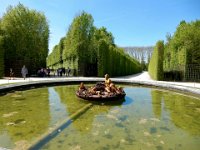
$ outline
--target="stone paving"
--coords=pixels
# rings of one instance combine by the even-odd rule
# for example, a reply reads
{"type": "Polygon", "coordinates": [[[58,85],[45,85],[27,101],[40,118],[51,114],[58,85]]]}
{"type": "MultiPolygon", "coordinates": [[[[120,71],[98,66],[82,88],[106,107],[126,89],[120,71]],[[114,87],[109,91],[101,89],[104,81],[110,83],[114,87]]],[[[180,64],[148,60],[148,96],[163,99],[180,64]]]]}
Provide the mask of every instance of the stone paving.
{"type": "MultiPolygon", "coordinates": [[[[180,90],[186,92],[191,92],[191,93],[200,95],[200,83],[194,82],[174,82],[158,81],[152,80],[149,75],[148,72],[143,72],[138,74],[127,76],[112,78],[111,79],[112,81],[117,82],[125,83],[130,84],[136,84],[143,85],[152,86],[170,89],[180,90]]],[[[96,82],[105,80],[103,79],[105,78],[93,77],[46,77],[42,78],[34,77],[29,77],[31,78],[26,78],[25,80],[22,78],[14,78],[13,80],[9,80],[9,78],[0,79],[0,91],[4,90],[3,89],[16,87],[28,85],[40,84],[59,83],[75,82],[79,83],[82,81],[94,81],[96,82]]]]}

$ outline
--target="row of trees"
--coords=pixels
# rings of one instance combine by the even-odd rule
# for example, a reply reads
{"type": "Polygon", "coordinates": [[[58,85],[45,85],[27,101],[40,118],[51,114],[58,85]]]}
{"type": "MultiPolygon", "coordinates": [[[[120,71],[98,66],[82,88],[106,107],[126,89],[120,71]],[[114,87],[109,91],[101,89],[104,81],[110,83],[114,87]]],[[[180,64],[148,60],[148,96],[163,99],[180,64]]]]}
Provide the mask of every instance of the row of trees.
{"type": "Polygon", "coordinates": [[[111,45],[103,40],[100,40],[98,44],[99,44],[99,47],[98,52],[99,50],[98,59],[98,74],[99,76],[103,76],[106,73],[110,74],[112,76],[120,76],[124,75],[137,73],[141,71],[141,67],[139,63],[127,54],[126,53],[125,54],[123,49],[118,48],[114,45],[113,44],[111,45]]]}
{"type": "Polygon", "coordinates": [[[152,55],[153,49],[153,47],[151,46],[147,46],[149,47],[122,47],[126,53],[127,53],[132,57],[136,59],[136,60],[140,62],[142,69],[142,70],[146,70],[144,71],[148,70],[148,66],[152,55]]]}
{"type": "Polygon", "coordinates": [[[146,64],[147,63],[149,62],[152,55],[153,50],[153,46],[149,46],[147,47],[122,47],[126,53],[127,53],[137,60],[141,63],[143,60],[146,64]]]}
{"type": "Polygon", "coordinates": [[[61,38],[59,44],[54,47],[52,53],[48,56],[47,61],[47,65],[52,68],[56,69],[60,67],[68,67],[73,68],[77,70],[77,75],[95,75],[102,76],[106,73],[108,73],[112,76],[125,75],[142,71],[140,65],[136,60],[132,59],[129,55],[124,53],[123,49],[118,48],[114,43],[114,38],[111,33],[107,31],[106,27],[96,28],[93,24],[94,21],[91,15],[83,12],[75,18],[71,24],[65,37],[61,38]]]}
{"type": "MultiPolygon", "coordinates": [[[[9,71],[9,68],[13,68],[16,74],[20,74],[20,69],[24,64],[29,68],[30,73],[34,73],[38,68],[42,66],[46,66],[46,58],[48,54],[49,27],[47,20],[44,14],[35,10],[31,10],[19,3],[16,7],[9,6],[6,12],[0,20],[0,50],[1,50],[0,54],[0,58],[3,57],[4,66],[6,75],[9,71]]],[[[0,63],[1,66],[1,60],[0,63]]]]}
{"type": "MultiPolygon", "coordinates": [[[[181,21],[175,32],[173,36],[172,36],[168,34],[167,37],[167,41],[164,46],[164,49],[163,60],[158,60],[161,65],[163,62],[163,66],[160,66],[161,69],[162,67],[166,78],[177,79],[191,80],[191,78],[194,78],[194,80],[200,80],[200,76],[199,75],[200,71],[200,20],[198,20],[187,23],[185,21],[181,21]],[[193,68],[188,68],[191,66],[199,66],[199,67],[193,68]],[[188,73],[190,76],[187,77],[188,73]],[[178,76],[178,78],[176,77],[174,76],[178,76]],[[193,76],[190,75],[192,74],[193,76]]],[[[150,63],[151,61],[151,63],[156,61],[154,56],[153,58],[152,56],[150,63]]],[[[163,56],[158,56],[159,54],[154,50],[155,55],[157,55],[156,57],[161,57],[163,56]]],[[[152,68],[153,67],[149,66],[149,71],[151,75],[152,68]]],[[[157,74],[155,68],[153,72],[153,74],[157,74]]],[[[162,78],[158,78],[158,80],[162,80],[162,78]]]]}
{"type": "Polygon", "coordinates": [[[171,70],[176,69],[179,67],[177,66],[188,64],[200,64],[200,20],[198,20],[194,22],[187,23],[184,21],[180,22],[179,26],[178,26],[176,31],[172,37],[169,34],[167,37],[167,42],[165,46],[165,50],[164,57],[165,58],[164,63],[164,70],[171,70]]]}

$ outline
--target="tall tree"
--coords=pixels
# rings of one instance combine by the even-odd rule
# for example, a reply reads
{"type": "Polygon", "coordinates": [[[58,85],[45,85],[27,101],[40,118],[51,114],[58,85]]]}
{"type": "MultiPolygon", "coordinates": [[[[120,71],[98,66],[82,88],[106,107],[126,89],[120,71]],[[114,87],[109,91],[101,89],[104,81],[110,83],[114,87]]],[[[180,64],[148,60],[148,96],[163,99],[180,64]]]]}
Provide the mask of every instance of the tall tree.
{"type": "Polygon", "coordinates": [[[64,52],[64,57],[66,58],[73,57],[77,54],[81,57],[89,58],[87,56],[88,53],[86,52],[89,51],[89,45],[90,45],[93,34],[93,19],[91,15],[84,12],[81,13],[81,14],[75,17],[73,21],[68,30],[68,32],[66,36],[64,52]]]}
{"type": "Polygon", "coordinates": [[[24,64],[28,66],[29,70],[30,74],[31,73],[35,72],[38,67],[45,67],[46,65],[46,58],[48,54],[49,29],[49,26],[46,18],[44,14],[35,10],[31,10],[19,3],[16,7],[14,7],[10,6],[7,10],[7,12],[3,15],[2,22],[2,29],[4,33],[3,35],[4,41],[5,61],[5,68],[6,70],[12,67],[15,69],[20,67],[24,64]]]}
{"type": "MultiPolygon", "coordinates": [[[[102,76],[106,73],[110,74],[111,76],[124,75],[140,72],[141,68],[139,63],[131,58],[128,54],[125,54],[123,49],[119,49],[114,43],[114,38],[111,32],[108,32],[105,27],[97,28],[93,25],[93,19],[91,15],[83,12],[81,14],[75,17],[72,23],[69,27],[68,31],[64,40],[64,49],[62,54],[63,66],[66,67],[71,66],[69,67],[74,67],[74,70],[78,70],[78,75],[89,76],[102,76]]],[[[53,59],[58,57],[55,49],[49,56],[47,60],[49,65],[53,68],[59,66],[59,61],[52,62],[53,59]]]]}
{"type": "Polygon", "coordinates": [[[176,30],[173,36],[167,36],[167,41],[165,45],[164,56],[164,71],[173,73],[174,72],[180,74],[180,78],[182,78],[186,80],[199,80],[199,74],[198,67],[200,64],[200,20],[196,20],[188,23],[184,21],[181,21],[176,30]]]}
{"type": "MultiPolygon", "coordinates": [[[[66,38],[65,42],[65,46],[63,54],[64,59],[68,59],[72,60],[78,59],[80,65],[82,65],[78,67],[84,69],[78,69],[84,71],[87,66],[85,66],[85,64],[90,63],[95,60],[94,58],[96,55],[93,50],[94,50],[92,46],[91,46],[93,34],[95,29],[93,23],[94,21],[91,15],[86,13],[87,12],[82,12],[81,14],[75,17],[72,23],[69,28],[66,38]]],[[[85,74],[85,72],[80,72],[81,75],[85,74]]]]}
{"type": "Polygon", "coordinates": [[[171,37],[168,36],[165,50],[164,59],[164,66],[165,70],[179,70],[179,66],[182,66],[188,64],[200,64],[200,20],[198,20],[194,22],[186,23],[185,21],[181,21],[176,31],[172,37],[170,36],[171,37]]]}

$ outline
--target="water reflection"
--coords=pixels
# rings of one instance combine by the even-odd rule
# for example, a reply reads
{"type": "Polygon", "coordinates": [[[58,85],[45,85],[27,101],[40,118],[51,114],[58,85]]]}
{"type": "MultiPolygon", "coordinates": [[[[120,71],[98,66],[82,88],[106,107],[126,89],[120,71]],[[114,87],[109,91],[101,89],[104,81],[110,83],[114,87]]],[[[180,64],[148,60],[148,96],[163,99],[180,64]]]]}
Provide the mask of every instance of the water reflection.
{"type": "Polygon", "coordinates": [[[24,91],[16,91],[5,95],[0,97],[0,147],[11,148],[16,148],[20,149],[20,146],[26,147],[35,139],[39,137],[43,134],[50,128],[57,124],[70,115],[74,113],[85,105],[87,103],[84,101],[80,101],[74,94],[78,86],[71,85],[69,86],[60,86],[44,88],[35,89],[24,91]]]}
{"type": "Polygon", "coordinates": [[[80,100],[76,97],[75,92],[77,90],[77,86],[58,86],[53,88],[55,89],[55,90],[59,96],[62,103],[63,104],[65,105],[65,108],[69,115],[73,114],[74,113],[79,109],[83,107],[83,106],[88,103],[84,101],[78,101],[80,100]]]}
{"type": "MultiPolygon", "coordinates": [[[[79,136],[86,136],[91,133],[94,128],[94,123],[93,125],[94,119],[98,116],[104,116],[104,115],[109,113],[111,109],[117,106],[120,108],[125,100],[123,99],[118,101],[113,101],[101,103],[100,102],[96,103],[93,103],[93,106],[85,113],[79,116],[76,120],[72,120],[70,123],[70,126],[66,126],[67,128],[65,129],[72,128],[81,135],[79,136]]],[[[77,87],[73,86],[67,87],[69,86],[61,87],[63,86],[59,87],[55,87],[50,90],[51,91],[51,95],[53,92],[54,98],[59,97],[60,101],[61,104],[65,106],[68,115],[73,115],[71,114],[75,113],[84,106],[86,106],[84,105],[91,102],[89,101],[82,100],[78,98],[77,98],[75,94],[74,94],[77,89],[77,87]]],[[[55,137],[50,135],[49,138],[43,142],[39,142],[36,147],[33,147],[33,149],[41,148],[45,143],[50,141],[57,137],[55,137]]],[[[112,115],[108,115],[108,117],[112,117],[116,118],[116,117],[112,115]]],[[[60,134],[55,134],[58,136],[61,134],[59,133],[60,134]]],[[[127,118],[121,118],[123,120],[127,118]]],[[[61,133],[63,132],[61,129],[61,133]]],[[[131,101],[130,99],[129,102],[131,101]]]]}
{"type": "Polygon", "coordinates": [[[90,115],[86,117],[82,116],[86,119],[82,119],[78,121],[72,122],[72,126],[74,126],[77,130],[82,132],[82,131],[86,133],[87,132],[92,128],[92,123],[95,116],[102,113],[106,113],[114,106],[119,106],[123,104],[121,103],[131,103],[132,100],[131,99],[127,97],[125,101],[125,99],[117,100],[119,101],[114,101],[94,102],[83,100],[79,98],[75,95],[75,93],[78,87],[76,86],[60,86],[58,87],[54,87],[55,90],[59,96],[61,100],[62,104],[64,104],[66,108],[66,110],[69,114],[70,115],[76,112],[86,104],[89,103],[91,103],[96,106],[94,106],[91,108],[90,115]],[[87,127],[87,130],[85,130],[85,127],[87,127]]]}
{"type": "MultiPolygon", "coordinates": [[[[187,134],[187,130],[183,130],[175,124],[171,115],[173,111],[177,110],[172,105],[177,102],[172,102],[171,105],[167,104],[173,96],[167,100],[164,96],[173,94],[169,92],[165,93],[161,91],[156,92],[148,88],[129,87],[125,89],[127,96],[122,103],[118,105],[112,105],[102,104],[94,105],[87,111],[77,119],[72,122],[72,124],[60,132],[60,134],[43,145],[42,149],[54,150],[55,149],[80,149],[84,150],[103,149],[153,149],[151,150],[160,149],[189,149],[198,150],[200,138],[197,134],[195,136],[187,134]]],[[[69,108],[67,103],[67,109],[74,113],[74,109],[69,108]]],[[[86,101],[81,101],[73,97],[78,101],[82,103],[88,102],[86,101]]],[[[195,101],[193,98],[191,105],[195,101]]],[[[181,95],[177,95],[178,98],[181,95]]],[[[184,105],[183,109],[186,109],[184,105]]]]}
{"type": "Polygon", "coordinates": [[[161,110],[162,104],[162,93],[156,90],[151,90],[152,103],[153,107],[153,111],[155,115],[157,118],[161,118],[161,112],[162,108],[161,110]]]}
{"type": "Polygon", "coordinates": [[[61,102],[61,99],[59,93],[56,92],[55,88],[51,87],[48,88],[49,98],[49,103],[51,118],[50,122],[50,126],[54,125],[56,123],[60,120],[66,117],[67,115],[68,117],[68,112],[66,110],[66,105],[61,102]]]}
{"type": "MultiPolygon", "coordinates": [[[[191,97],[167,91],[162,91],[148,88],[132,87],[128,87],[124,89],[128,96],[116,103],[114,102],[93,104],[91,108],[71,123],[68,127],[61,131],[59,135],[46,144],[42,149],[114,149],[145,149],[189,149],[189,147],[194,150],[199,148],[200,134],[200,101],[191,97]],[[181,141],[183,137],[184,141],[181,141]]],[[[46,131],[57,123],[65,119],[90,102],[76,98],[75,91],[77,90],[77,86],[70,85],[68,86],[60,86],[36,89],[24,91],[17,91],[0,97],[0,147],[11,148],[23,146],[45,133],[46,131]]]]}
{"type": "Polygon", "coordinates": [[[161,112],[169,112],[170,118],[171,120],[177,127],[182,129],[193,135],[200,135],[200,100],[189,96],[178,94],[179,93],[170,92],[155,90],[151,90],[152,99],[152,103],[153,111],[156,117],[160,118],[161,116],[161,112]],[[164,105],[163,107],[161,106],[164,105]]]}
{"type": "Polygon", "coordinates": [[[4,139],[0,141],[0,145],[1,147],[12,148],[15,146],[20,146],[28,144],[28,141],[32,140],[33,138],[38,136],[44,132],[45,132],[48,127],[50,118],[49,108],[48,93],[47,89],[45,88],[41,88],[39,93],[37,90],[25,91],[17,91],[10,93],[9,93],[3,97],[0,97],[0,139],[4,139]]]}
{"type": "Polygon", "coordinates": [[[133,98],[132,98],[128,96],[126,96],[124,101],[123,101],[122,105],[129,105],[134,102],[133,98]]]}

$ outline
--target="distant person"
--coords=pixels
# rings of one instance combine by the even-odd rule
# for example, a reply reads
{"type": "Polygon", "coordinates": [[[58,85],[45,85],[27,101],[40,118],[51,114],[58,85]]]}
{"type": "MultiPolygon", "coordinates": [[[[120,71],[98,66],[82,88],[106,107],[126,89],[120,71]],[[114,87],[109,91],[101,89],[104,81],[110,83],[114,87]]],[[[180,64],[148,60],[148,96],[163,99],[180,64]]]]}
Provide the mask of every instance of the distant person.
{"type": "Polygon", "coordinates": [[[62,71],[62,72],[65,77],[66,72],[64,67],[63,66],[62,71]]]}
{"type": "Polygon", "coordinates": [[[10,79],[9,77],[10,81],[12,79],[14,79],[14,73],[12,68],[10,68],[10,79]]]}
{"type": "Polygon", "coordinates": [[[68,68],[67,72],[69,77],[71,70],[68,66],[68,68]]]}
{"type": "Polygon", "coordinates": [[[57,70],[57,76],[59,76],[60,75],[59,71],[59,67],[57,70]]]}
{"type": "Polygon", "coordinates": [[[28,70],[25,65],[24,65],[21,70],[22,77],[23,77],[25,81],[26,78],[27,73],[28,75],[28,70]]]}
{"type": "Polygon", "coordinates": [[[62,69],[63,68],[59,68],[59,72],[61,77],[62,77],[62,72],[63,74],[62,69]]]}
{"type": "Polygon", "coordinates": [[[53,69],[54,76],[55,78],[57,70],[55,69],[53,69]]]}
{"type": "Polygon", "coordinates": [[[47,71],[47,76],[50,77],[50,68],[48,66],[47,71]]]}

